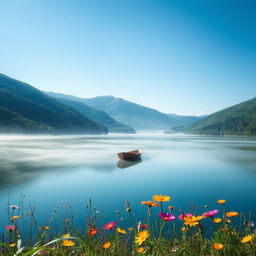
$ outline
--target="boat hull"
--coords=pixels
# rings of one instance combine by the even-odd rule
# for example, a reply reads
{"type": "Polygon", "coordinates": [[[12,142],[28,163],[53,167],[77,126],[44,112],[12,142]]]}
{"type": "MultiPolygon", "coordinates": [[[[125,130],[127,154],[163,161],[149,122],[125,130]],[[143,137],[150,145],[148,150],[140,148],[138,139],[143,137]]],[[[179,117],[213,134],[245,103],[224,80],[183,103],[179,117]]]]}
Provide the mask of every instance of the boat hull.
{"type": "Polygon", "coordinates": [[[118,157],[122,160],[133,161],[139,160],[141,156],[141,151],[137,150],[133,150],[135,151],[125,152],[118,153],[118,157]]]}

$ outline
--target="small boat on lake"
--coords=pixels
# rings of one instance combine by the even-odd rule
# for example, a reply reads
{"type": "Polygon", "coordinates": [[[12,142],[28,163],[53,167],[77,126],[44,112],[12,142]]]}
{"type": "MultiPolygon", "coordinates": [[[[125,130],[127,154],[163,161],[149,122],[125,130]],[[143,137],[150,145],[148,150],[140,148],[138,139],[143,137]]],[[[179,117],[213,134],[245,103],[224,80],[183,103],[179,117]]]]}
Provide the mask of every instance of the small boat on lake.
{"type": "Polygon", "coordinates": [[[118,156],[121,160],[134,161],[139,160],[142,153],[140,150],[132,150],[134,151],[125,152],[121,152],[117,154],[118,156]]]}

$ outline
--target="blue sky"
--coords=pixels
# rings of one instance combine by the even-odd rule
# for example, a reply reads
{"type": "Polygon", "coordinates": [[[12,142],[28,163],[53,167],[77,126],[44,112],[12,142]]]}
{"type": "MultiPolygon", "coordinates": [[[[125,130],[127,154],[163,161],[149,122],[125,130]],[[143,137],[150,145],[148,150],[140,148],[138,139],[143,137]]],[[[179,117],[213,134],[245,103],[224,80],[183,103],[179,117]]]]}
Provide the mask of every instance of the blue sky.
{"type": "Polygon", "coordinates": [[[197,115],[208,114],[256,96],[256,1],[242,0],[124,0],[77,0],[73,1],[61,0],[0,0],[0,72],[28,83],[42,90],[60,92],[88,98],[103,95],[111,95],[124,98],[165,112],[188,115],[197,115]]]}

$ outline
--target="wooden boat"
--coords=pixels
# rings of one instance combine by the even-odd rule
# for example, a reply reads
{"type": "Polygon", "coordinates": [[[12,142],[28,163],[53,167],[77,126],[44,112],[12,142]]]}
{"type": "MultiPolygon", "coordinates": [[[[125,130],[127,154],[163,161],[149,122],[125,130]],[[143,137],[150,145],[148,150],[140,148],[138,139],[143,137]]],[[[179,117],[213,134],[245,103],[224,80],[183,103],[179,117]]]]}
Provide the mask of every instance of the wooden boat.
{"type": "Polygon", "coordinates": [[[132,161],[140,159],[141,153],[143,153],[139,150],[132,150],[134,151],[125,152],[121,152],[117,154],[120,159],[125,160],[132,161]]]}

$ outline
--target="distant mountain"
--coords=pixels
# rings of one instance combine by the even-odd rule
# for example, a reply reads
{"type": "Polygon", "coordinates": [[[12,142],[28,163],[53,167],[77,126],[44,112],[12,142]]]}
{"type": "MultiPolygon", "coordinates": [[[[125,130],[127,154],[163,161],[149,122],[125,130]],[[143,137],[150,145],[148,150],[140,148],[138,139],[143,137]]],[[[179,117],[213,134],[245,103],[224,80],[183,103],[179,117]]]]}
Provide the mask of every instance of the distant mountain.
{"type": "Polygon", "coordinates": [[[179,126],[191,125],[194,124],[207,117],[207,115],[199,116],[185,116],[173,114],[169,114],[167,115],[173,118],[178,122],[179,122],[179,126]]]}
{"type": "Polygon", "coordinates": [[[79,112],[72,108],[63,104],[55,99],[45,94],[39,90],[27,84],[4,75],[0,73],[0,132],[37,133],[61,133],[84,134],[98,134],[107,133],[107,128],[106,127],[91,120],[86,117],[79,112]]]}
{"type": "Polygon", "coordinates": [[[49,95],[56,98],[58,100],[67,105],[72,107],[92,120],[101,123],[107,127],[109,131],[109,132],[118,133],[124,133],[135,134],[136,132],[134,129],[115,120],[109,115],[103,111],[90,107],[84,103],[82,102],[85,101],[81,98],[73,96],[57,93],[49,92],[45,92],[49,95]]]}
{"type": "Polygon", "coordinates": [[[84,99],[85,103],[90,106],[104,111],[110,115],[115,119],[120,122],[127,124],[133,127],[137,130],[164,130],[170,127],[179,125],[179,121],[169,116],[154,109],[150,108],[131,102],[125,100],[120,98],[116,98],[112,96],[102,96],[89,99],[84,99]]]}
{"type": "Polygon", "coordinates": [[[197,123],[191,126],[181,128],[184,132],[197,134],[212,135],[235,135],[256,136],[256,98],[251,99],[236,105],[217,112],[211,115],[197,123]]]}

